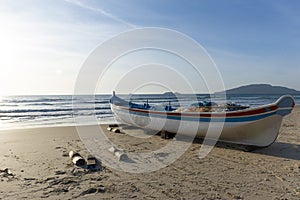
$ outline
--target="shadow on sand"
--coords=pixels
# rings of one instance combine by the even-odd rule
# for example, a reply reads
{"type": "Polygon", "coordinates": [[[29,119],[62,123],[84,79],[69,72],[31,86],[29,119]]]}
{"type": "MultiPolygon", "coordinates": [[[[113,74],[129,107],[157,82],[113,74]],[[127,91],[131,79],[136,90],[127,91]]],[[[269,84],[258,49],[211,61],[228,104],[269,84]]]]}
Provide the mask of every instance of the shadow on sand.
{"type": "Polygon", "coordinates": [[[266,148],[254,151],[252,152],[257,153],[272,156],[280,157],[283,158],[296,160],[300,160],[300,146],[299,144],[295,144],[280,142],[275,142],[270,146],[266,148]]]}
{"type": "MultiPolygon", "coordinates": [[[[265,155],[278,157],[287,159],[300,160],[300,144],[294,144],[282,142],[275,142],[271,145],[269,147],[263,148],[256,147],[244,145],[234,144],[223,142],[217,142],[216,147],[223,148],[239,150],[246,151],[257,154],[261,154],[265,155]]],[[[201,144],[203,143],[203,139],[199,138],[194,139],[194,143],[198,143],[201,144]]]]}

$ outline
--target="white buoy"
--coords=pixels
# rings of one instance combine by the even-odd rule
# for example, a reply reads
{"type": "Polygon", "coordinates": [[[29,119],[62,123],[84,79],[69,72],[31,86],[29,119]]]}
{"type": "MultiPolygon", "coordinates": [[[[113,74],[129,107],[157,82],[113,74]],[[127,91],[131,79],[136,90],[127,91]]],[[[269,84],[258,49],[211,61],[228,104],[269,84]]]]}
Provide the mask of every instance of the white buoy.
{"type": "Polygon", "coordinates": [[[115,153],[116,158],[117,157],[119,161],[126,161],[128,159],[127,155],[123,152],[118,151],[116,152],[115,153]]]}
{"type": "Polygon", "coordinates": [[[71,158],[73,163],[78,166],[82,166],[85,165],[85,161],[84,159],[80,154],[73,151],[70,151],[69,153],[69,157],[71,158]]]}
{"type": "Polygon", "coordinates": [[[114,128],[113,127],[112,132],[117,133],[121,133],[120,129],[116,128],[114,128]]]}
{"type": "Polygon", "coordinates": [[[123,152],[124,151],[113,146],[110,148],[109,147],[109,151],[115,155],[118,159],[120,161],[126,161],[128,158],[128,156],[123,152]]]}

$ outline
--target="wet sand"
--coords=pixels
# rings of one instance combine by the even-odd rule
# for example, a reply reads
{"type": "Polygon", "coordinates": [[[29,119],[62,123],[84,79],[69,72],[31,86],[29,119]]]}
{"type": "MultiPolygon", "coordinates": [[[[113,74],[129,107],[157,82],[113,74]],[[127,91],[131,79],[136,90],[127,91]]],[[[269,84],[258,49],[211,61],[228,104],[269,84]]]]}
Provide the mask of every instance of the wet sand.
{"type": "MultiPolygon", "coordinates": [[[[195,140],[188,150],[177,160],[168,166],[157,171],[146,173],[129,173],[116,170],[102,163],[101,171],[90,171],[74,165],[68,155],[69,150],[77,150],[85,159],[89,153],[84,146],[78,136],[75,127],[51,127],[0,131],[0,199],[45,199],[126,199],[130,198],[143,199],[300,199],[300,106],[294,109],[292,114],[284,118],[278,138],[275,143],[268,148],[247,152],[240,146],[220,143],[202,160],[198,156],[201,145],[201,140],[195,140]]],[[[131,152],[141,152],[159,148],[171,141],[163,139],[158,136],[154,136],[148,139],[142,139],[122,134],[106,131],[106,126],[102,126],[107,137],[126,151],[131,152]]]]}

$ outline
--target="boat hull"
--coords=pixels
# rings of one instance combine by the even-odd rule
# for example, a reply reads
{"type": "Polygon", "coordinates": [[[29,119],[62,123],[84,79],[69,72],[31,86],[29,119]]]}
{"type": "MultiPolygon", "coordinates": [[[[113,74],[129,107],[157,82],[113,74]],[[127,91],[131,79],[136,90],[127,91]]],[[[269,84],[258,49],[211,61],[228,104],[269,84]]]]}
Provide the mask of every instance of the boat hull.
{"type": "Polygon", "coordinates": [[[111,108],[117,119],[121,123],[127,124],[145,129],[149,129],[159,131],[163,130],[191,137],[198,137],[234,143],[262,147],[270,146],[277,138],[283,117],[291,112],[294,106],[294,101],[292,97],[288,96],[284,96],[273,104],[267,105],[256,109],[252,109],[245,111],[240,111],[228,113],[183,113],[154,111],[139,109],[133,109],[122,104],[121,105],[115,104],[112,100],[111,108]]]}

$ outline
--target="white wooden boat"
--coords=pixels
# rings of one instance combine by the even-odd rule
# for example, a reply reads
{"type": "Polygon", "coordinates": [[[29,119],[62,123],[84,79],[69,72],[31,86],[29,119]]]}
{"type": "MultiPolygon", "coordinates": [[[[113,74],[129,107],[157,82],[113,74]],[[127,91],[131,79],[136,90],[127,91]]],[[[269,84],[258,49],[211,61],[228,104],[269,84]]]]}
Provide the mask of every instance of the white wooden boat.
{"type": "Polygon", "coordinates": [[[277,138],[283,117],[291,113],[295,103],[293,97],[288,95],[282,96],[274,103],[254,108],[249,108],[235,111],[217,112],[175,112],[167,106],[162,110],[155,110],[147,103],[143,105],[132,103],[117,97],[114,92],[110,101],[112,110],[118,120],[123,123],[142,128],[160,131],[164,130],[169,132],[178,133],[194,137],[209,137],[222,141],[260,147],[266,147],[272,144],[277,138]],[[208,129],[211,133],[208,135],[208,129]],[[216,133],[214,136],[214,129],[216,133]]]}

